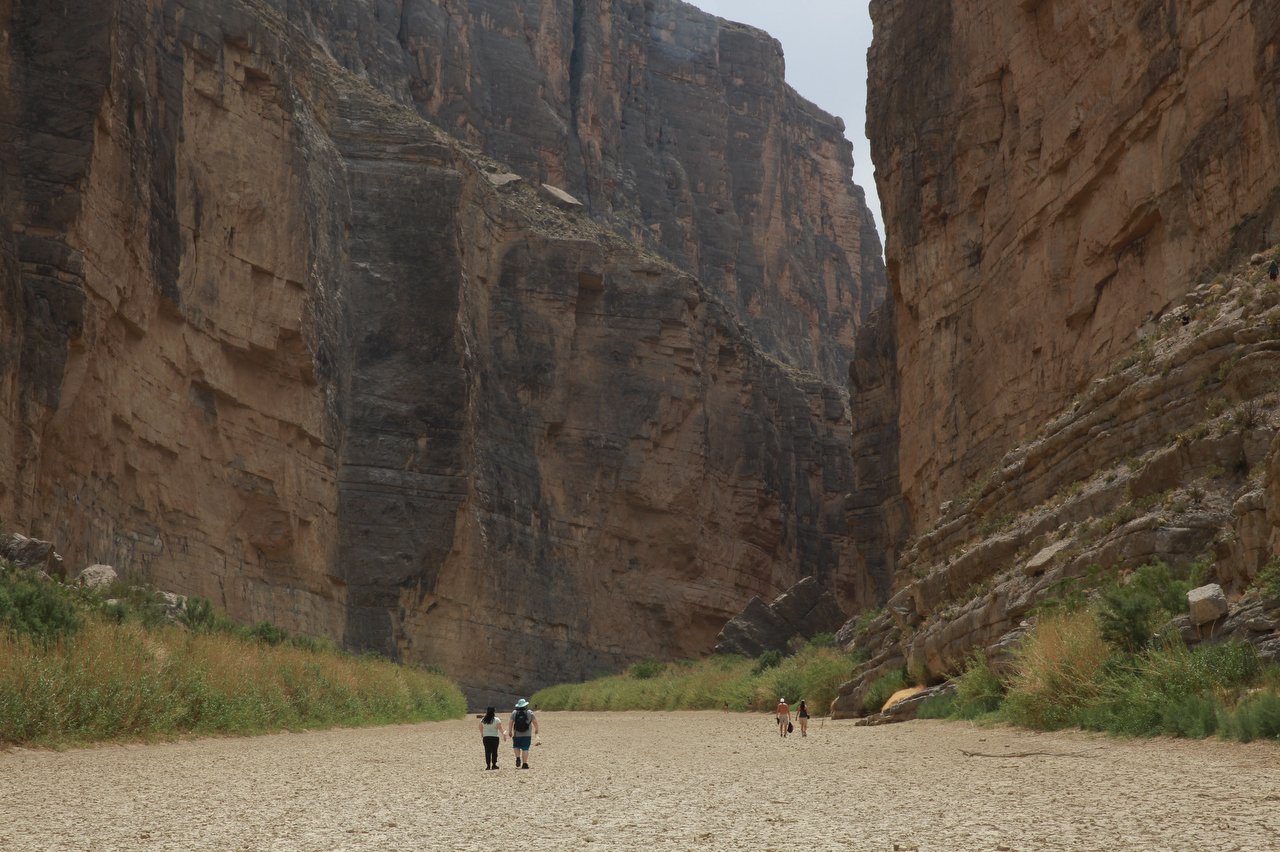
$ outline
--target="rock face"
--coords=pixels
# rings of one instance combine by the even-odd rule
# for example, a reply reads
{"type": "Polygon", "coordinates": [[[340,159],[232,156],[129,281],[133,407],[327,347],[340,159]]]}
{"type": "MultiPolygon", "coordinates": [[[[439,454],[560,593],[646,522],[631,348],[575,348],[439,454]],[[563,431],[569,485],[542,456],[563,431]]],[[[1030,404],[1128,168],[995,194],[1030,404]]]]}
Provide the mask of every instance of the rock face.
{"type": "Polygon", "coordinates": [[[845,623],[846,616],[831,593],[823,588],[814,578],[808,577],[793,586],[771,604],[766,604],[757,597],[752,598],[743,612],[729,621],[718,636],[715,652],[721,654],[736,654],[754,658],[769,650],[785,650],[789,641],[797,636],[807,640],[821,633],[833,633],[845,623]]]}
{"type": "Polygon", "coordinates": [[[858,286],[857,273],[876,270],[837,125],[782,88],[776,46],[759,34],[707,18],[688,34],[689,7],[651,2],[637,21],[579,3],[479,4],[457,11],[458,31],[435,34],[436,4],[165,0],[74,1],[0,6],[9,40],[1,42],[0,164],[0,516],[59,543],[79,565],[99,561],[186,595],[203,595],[240,620],[261,620],[449,670],[478,702],[613,668],[648,655],[684,656],[705,650],[723,623],[755,594],[771,597],[809,574],[847,603],[865,594],[849,550],[844,501],[852,477],[846,392],[796,365],[829,373],[878,285],[858,286]],[[494,64],[505,55],[538,58],[552,75],[568,61],[577,82],[542,99],[497,88],[528,70],[494,64]],[[564,138],[539,135],[570,113],[572,126],[596,129],[560,167],[545,159],[564,138]],[[489,160],[423,121],[425,113],[465,136],[483,132],[512,163],[489,160]],[[537,187],[561,186],[606,223],[557,207],[537,187]],[[755,155],[758,186],[746,186],[724,161],[755,155]],[[812,334],[792,335],[800,322],[823,315],[834,318],[812,334]],[[696,103],[646,93],[644,86],[677,90],[696,103]],[[671,260],[699,273],[729,268],[706,285],[671,260]],[[620,238],[640,229],[652,251],[620,238]],[[486,44],[514,37],[524,54],[486,44]],[[776,305],[765,283],[785,281],[776,305]]]}
{"type": "Polygon", "coordinates": [[[1219,625],[1229,606],[1252,597],[1258,576],[1280,549],[1280,418],[1280,290],[1260,265],[1243,265],[1195,289],[1102,377],[1028,440],[1006,453],[992,475],[974,483],[938,520],[909,539],[902,548],[892,592],[883,608],[843,627],[836,640],[864,651],[868,660],[835,701],[836,715],[858,715],[867,686],[894,668],[920,672],[935,680],[957,673],[974,652],[983,652],[998,669],[1026,634],[1040,605],[1093,587],[1159,558],[1175,568],[1201,562],[1213,582],[1193,594],[1183,633],[1193,639],[1237,637],[1253,642],[1266,655],[1280,647],[1275,621],[1246,605],[1219,625]]]}
{"type": "Polygon", "coordinates": [[[842,386],[859,324],[882,299],[883,268],[879,240],[861,190],[852,183],[852,152],[840,120],[827,115],[785,86],[781,46],[764,32],[715,18],[680,0],[462,0],[458,2],[403,0],[390,15],[376,9],[341,14],[320,4],[309,4],[305,25],[348,67],[380,80],[385,88],[406,92],[420,112],[535,182],[555,184],[583,202],[598,219],[698,275],[773,355],[842,386]]]}
{"type": "Polygon", "coordinates": [[[908,510],[920,525],[938,520],[940,504],[961,494],[1015,444],[1028,437],[1131,345],[1145,323],[1175,303],[1198,276],[1212,277],[1224,259],[1244,257],[1280,239],[1280,6],[1243,0],[1153,0],[1080,4],[1034,0],[1004,5],[985,0],[872,0],[876,37],[870,56],[868,127],[886,219],[901,385],[901,479],[908,510]]]}

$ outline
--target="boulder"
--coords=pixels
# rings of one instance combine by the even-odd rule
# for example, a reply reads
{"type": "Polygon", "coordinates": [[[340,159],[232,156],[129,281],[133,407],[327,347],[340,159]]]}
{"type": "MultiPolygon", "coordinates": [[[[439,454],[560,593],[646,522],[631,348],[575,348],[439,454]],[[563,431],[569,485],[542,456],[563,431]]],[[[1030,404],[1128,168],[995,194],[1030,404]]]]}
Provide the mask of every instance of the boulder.
{"type": "Polygon", "coordinates": [[[1070,547],[1074,540],[1066,538],[1045,547],[1028,560],[1024,567],[1024,575],[1033,576],[1043,573],[1048,567],[1054,563],[1058,556],[1070,547]]]}
{"type": "Polygon", "coordinates": [[[892,697],[881,712],[856,720],[855,726],[873,726],[908,721],[916,718],[921,706],[932,698],[956,693],[955,682],[949,681],[930,688],[917,687],[897,693],[892,697]]]}
{"type": "Polygon", "coordinates": [[[756,657],[768,650],[785,650],[788,640],[797,635],[807,639],[822,633],[838,631],[848,618],[830,592],[822,588],[816,579],[808,577],[798,582],[770,604],[765,604],[759,597],[753,597],[742,613],[727,622],[718,637],[714,652],[722,654],[738,654],[750,657],[756,657]]]}
{"type": "Polygon", "coordinates": [[[1226,615],[1228,611],[1228,604],[1222,587],[1214,582],[1188,592],[1189,614],[1192,623],[1198,627],[1205,624],[1213,622],[1226,615]]]}
{"type": "Polygon", "coordinates": [[[541,187],[545,195],[554,203],[558,206],[565,209],[574,210],[583,209],[583,204],[576,197],[559,188],[549,184],[543,183],[541,187]]]}
{"type": "Polygon", "coordinates": [[[64,577],[61,555],[55,552],[53,543],[15,534],[0,536],[0,558],[20,567],[43,571],[52,576],[64,577]]]}
{"type": "Polygon", "coordinates": [[[166,617],[172,620],[176,621],[180,619],[185,608],[186,597],[175,593],[162,591],[157,593],[162,602],[165,612],[166,617]]]}
{"type": "Polygon", "coordinates": [[[738,654],[749,657],[757,657],[768,650],[783,648],[790,637],[786,623],[766,604],[758,597],[753,597],[742,613],[727,622],[718,637],[715,652],[719,654],[738,654]]]}
{"type": "Polygon", "coordinates": [[[103,564],[93,564],[84,569],[75,579],[76,584],[95,591],[100,591],[107,588],[119,578],[113,567],[103,564]]]}
{"type": "Polygon", "coordinates": [[[502,188],[519,182],[523,180],[520,175],[508,172],[500,173],[486,172],[485,177],[491,185],[497,188],[502,188]]]}

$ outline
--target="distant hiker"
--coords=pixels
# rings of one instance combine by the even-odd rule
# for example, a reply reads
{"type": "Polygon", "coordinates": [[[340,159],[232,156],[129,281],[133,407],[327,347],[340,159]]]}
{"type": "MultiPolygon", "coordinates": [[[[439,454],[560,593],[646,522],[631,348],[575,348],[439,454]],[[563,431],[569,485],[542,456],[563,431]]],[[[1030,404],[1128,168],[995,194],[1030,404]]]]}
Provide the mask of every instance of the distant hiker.
{"type": "Polygon", "coordinates": [[[788,734],[792,725],[790,710],[784,698],[780,697],[775,711],[780,734],[784,739],[788,734]]]}
{"type": "Polygon", "coordinates": [[[485,752],[486,770],[495,770],[499,768],[498,761],[499,740],[506,737],[506,732],[500,718],[496,716],[495,707],[489,706],[479,725],[485,752]]]}
{"type": "Polygon", "coordinates": [[[1280,278],[1280,262],[1273,260],[1269,268],[1269,277],[1272,281],[1276,281],[1279,276],[1280,278]]]}
{"type": "Polygon", "coordinates": [[[516,702],[510,721],[510,734],[516,755],[516,768],[529,769],[529,752],[532,736],[538,733],[538,724],[536,716],[529,707],[526,699],[522,698],[516,702]]]}
{"type": "Polygon", "coordinates": [[[798,706],[797,717],[799,721],[802,737],[807,737],[807,727],[810,715],[807,709],[806,701],[801,699],[798,706]]]}

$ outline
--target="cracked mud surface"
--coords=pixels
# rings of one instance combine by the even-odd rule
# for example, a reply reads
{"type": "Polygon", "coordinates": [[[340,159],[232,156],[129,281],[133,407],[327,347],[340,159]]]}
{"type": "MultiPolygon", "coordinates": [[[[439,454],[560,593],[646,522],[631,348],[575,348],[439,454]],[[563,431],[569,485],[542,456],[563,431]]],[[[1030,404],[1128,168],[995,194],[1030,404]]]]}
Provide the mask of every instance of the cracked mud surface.
{"type": "Polygon", "coordinates": [[[779,741],[768,716],[710,713],[544,713],[530,771],[517,771],[504,742],[501,771],[486,773],[475,720],[405,726],[94,748],[60,753],[18,750],[0,754],[0,849],[220,849],[324,850],[339,849],[822,849],[911,850],[1080,849],[1259,849],[1280,846],[1280,746],[1265,744],[1114,739],[1079,733],[1039,734],[958,723],[919,722],[875,728],[814,719],[809,738],[779,741]]]}

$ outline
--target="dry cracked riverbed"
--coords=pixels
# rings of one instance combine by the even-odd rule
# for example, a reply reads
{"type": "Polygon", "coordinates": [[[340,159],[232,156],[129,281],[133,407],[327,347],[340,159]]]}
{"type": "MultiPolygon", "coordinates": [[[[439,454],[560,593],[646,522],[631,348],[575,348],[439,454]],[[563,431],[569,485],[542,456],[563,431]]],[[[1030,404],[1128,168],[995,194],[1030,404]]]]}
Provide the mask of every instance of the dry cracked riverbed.
{"type": "Polygon", "coordinates": [[[954,723],[920,722],[875,729],[815,719],[809,738],[777,739],[768,717],[712,713],[545,714],[530,771],[517,771],[504,744],[502,770],[486,773],[475,721],[50,752],[0,751],[0,849],[493,850],[526,849],[853,849],[857,850],[1280,849],[1280,748],[1273,744],[1119,740],[1084,734],[1037,734],[954,723]]]}

